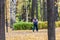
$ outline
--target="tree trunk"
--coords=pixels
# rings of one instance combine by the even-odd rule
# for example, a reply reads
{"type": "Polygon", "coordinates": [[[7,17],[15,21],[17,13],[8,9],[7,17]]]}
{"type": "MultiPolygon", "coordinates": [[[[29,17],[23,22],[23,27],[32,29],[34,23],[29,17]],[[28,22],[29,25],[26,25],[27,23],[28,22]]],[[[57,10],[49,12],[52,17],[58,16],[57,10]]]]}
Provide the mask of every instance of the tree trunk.
{"type": "Polygon", "coordinates": [[[29,16],[28,20],[31,21],[31,10],[30,12],[31,7],[30,9],[31,3],[30,5],[31,1],[31,0],[28,1],[29,3],[28,7],[29,11],[29,15],[27,16],[29,16]]]}
{"type": "Polygon", "coordinates": [[[55,0],[55,21],[58,21],[58,15],[59,17],[58,13],[58,9],[57,0],[55,0]]]}
{"type": "Polygon", "coordinates": [[[5,13],[4,12],[5,0],[0,0],[0,40],[5,40],[5,13]]]}
{"type": "Polygon", "coordinates": [[[33,20],[34,16],[35,4],[35,0],[32,0],[32,6],[31,17],[31,22],[33,20]]]}
{"type": "MultiPolygon", "coordinates": [[[[28,12],[29,14],[28,10],[28,6],[26,1],[26,22],[28,22],[28,12]]],[[[28,4],[29,4],[29,3],[28,2],[28,4]]]]}
{"type": "Polygon", "coordinates": [[[55,40],[55,20],[53,19],[55,19],[54,15],[55,17],[54,12],[54,0],[47,0],[47,12],[48,24],[48,40],[55,40]]]}
{"type": "Polygon", "coordinates": [[[16,19],[15,20],[16,12],[16,2],[13,0],[12,1],[10,0],[10,24],[13,29],[12,25],[13,27],[13,23],[15,23],[16,19]]]}
{"type": "Polygon", "coordinates": [[[38,0],[36,0],[36,17],[38,20],[38,0]]]}
{"type": "Polygon", "coordinates": [[[40,9],[41,21],[43,21],[43,2],[44,1],[40,0],[40,9]]]}
{"type": "Polygon", "coordinates": [[[43,0],[43,21],[47,21],[47,0],[43,0]]]}

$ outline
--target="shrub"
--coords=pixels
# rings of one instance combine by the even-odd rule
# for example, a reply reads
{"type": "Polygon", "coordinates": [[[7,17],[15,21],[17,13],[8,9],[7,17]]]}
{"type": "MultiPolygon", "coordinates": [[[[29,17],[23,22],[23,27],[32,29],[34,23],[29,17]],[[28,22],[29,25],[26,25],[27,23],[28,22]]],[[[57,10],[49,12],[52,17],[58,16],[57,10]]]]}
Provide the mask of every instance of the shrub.
{"type": "Polygon", "coordinates": [[[47,27],[47,22],[38,22],[38,28],[41,29],[46,29],[47,27]]]}
{"type": "Polygon", "coordinates": [[[32,29],[33,25],[33,23],[29,22],[17,22],[19,23],[14,23],[14,25],[13,25],[15,30],[25,30],[30,29],[28,30],[32,29]]]}
{"type": "Polygon", "coordinates": [[[60,21],[56,21],[55,24],[56,27],[60,27],[60,21]]]}
{"type": "MultiPolygon", "coordinates": [[[[31,22],[17,22],[19,23],[14,23],[14,25],[13,25],[15,30],[31,30],[33,27],[33,23],[31,22]]],[[[38,25],[39,30],[40,29],[44,29],[48,28],[47,22],[40,22],[39,20],[38,25]]],[[[55,27],[60,27],[60,21],[56,21],[55,23],[55,27]]]]}

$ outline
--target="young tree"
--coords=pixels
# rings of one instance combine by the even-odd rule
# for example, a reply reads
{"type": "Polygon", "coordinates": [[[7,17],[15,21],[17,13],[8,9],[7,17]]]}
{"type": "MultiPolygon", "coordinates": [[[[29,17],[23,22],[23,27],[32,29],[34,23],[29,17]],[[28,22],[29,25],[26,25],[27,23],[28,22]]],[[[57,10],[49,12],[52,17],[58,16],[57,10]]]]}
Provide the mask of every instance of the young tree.
{"type": "Polygon", "coordinates": [[[5,0],[0,0],[0,40],[5,40],[5,15],[4,10],[5,4],[5,0]]]}
{"type": "Polygon", "coordinates": [[[47,12],[48,24],[48,40],[55,40],[55,18],[54,15],[55,17],[54,12],[54,0],[47,0],[47,12]]]}

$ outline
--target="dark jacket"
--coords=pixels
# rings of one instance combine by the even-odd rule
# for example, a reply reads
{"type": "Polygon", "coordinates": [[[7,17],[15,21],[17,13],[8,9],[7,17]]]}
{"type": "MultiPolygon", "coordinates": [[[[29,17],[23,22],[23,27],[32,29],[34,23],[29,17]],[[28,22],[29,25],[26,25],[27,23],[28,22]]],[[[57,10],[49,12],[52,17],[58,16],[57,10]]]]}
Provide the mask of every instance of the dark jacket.
{"type": "Polygon", "coordinates": [[[38,24],[38,20],[37,19],[33,19],[33,24],[36,25],[38,24]]]}

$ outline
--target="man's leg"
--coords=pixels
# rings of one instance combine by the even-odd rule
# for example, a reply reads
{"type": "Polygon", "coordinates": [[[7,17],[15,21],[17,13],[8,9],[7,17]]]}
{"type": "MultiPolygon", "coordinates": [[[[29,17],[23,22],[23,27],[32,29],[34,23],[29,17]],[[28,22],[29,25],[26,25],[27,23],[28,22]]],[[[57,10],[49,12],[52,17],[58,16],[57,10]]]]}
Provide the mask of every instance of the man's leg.
{"type": "Polygon", "coordinates": [[[33,31],[34,33],[35,27],[35,26],[34,24],[33,31]]]}
{"type": "Polygon", "coordinates": [[[36,24],[36,30],[38,33],[38,26],[36,24]]]}

